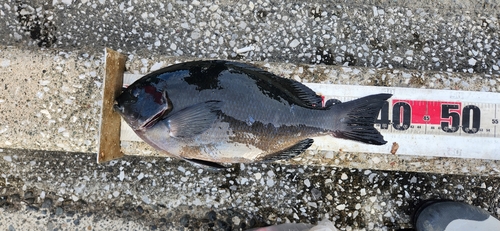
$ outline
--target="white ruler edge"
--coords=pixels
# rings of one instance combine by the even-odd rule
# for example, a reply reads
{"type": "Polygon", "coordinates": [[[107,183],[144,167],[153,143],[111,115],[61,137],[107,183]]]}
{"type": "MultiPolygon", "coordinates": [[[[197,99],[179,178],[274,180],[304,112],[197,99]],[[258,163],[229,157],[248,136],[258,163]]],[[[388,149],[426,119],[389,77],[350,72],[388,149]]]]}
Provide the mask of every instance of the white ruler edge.
{"type": "MultiPolygon", "coordinates": [[[[334,138],[330,136],[320,137],[315,138],[315,142],[310,149],[314,150],[356,152],[369,153],[384,153],[389,154],[394,141],[400,146],[396,154],[401,154],[413,156],[440,157],[450,157],[483,159],[500,160],[500,137],[481,137],[446,135],[418,134],[396,134],[387,132],[381,131],[388,143],[382,146],[368,145],[362,143],[346,140],[334,138]]],[[[442,101],[450,101],[469,102],[491,104],[497,104],[500,110],[500,93],[445,90],[424,89],[389,87],[383,87],[327,84],[311,83],[303,83],[318,93],[324,95],[327,99],[334,98],[342,100],[363,97],[371,94],[384,93],[391,93],[395,99],[442,101]]],[[[121,141],[142,141],[122,119],[121,128],[121,141]]],[[[130,74],[124,74],[124,85],[128,85],[144,75],[130,74]]]]}

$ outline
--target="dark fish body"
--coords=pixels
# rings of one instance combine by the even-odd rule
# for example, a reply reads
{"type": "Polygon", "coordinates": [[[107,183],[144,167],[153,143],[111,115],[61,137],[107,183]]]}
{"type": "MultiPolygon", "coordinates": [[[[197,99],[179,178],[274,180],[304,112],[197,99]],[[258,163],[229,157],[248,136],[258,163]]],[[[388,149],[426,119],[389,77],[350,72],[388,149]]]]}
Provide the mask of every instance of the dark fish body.
{"type": "Polygon", "coordinates": [[[313,143],[312,137],[327,135],[360,141],[366,143],[380,145],[386,143],[381,134],[372,126],[383,104],[392,95],[388,94],[374,95],[343,103],[334,100],[324,101],[322,97],[304,85],[296,81],[280,77],[250,65],[235,62],[221,61],[195,61],[170,66],[146,75],[129,86],[116,100],[115,108],[139,136],[150,145],[171,155],[202,164],[219,163],[237,163],[278,160],[290,158],[301,153],[313,143]]]}

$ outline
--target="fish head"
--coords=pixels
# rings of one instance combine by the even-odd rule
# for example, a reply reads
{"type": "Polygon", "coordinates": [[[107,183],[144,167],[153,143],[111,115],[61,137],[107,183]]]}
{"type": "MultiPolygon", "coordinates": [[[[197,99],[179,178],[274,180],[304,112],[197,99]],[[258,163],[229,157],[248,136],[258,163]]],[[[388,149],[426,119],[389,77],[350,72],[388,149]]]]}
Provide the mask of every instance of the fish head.
{"type": "Polygon", "coordinates": [[[154,125],[172,110],[172,104],[168,97],[165,87],[162,83],[140,82],[136,82],[123,90],[121,94],[115,99],[114,110],[120,114],[133,130],[144,130],[154,125]]]}

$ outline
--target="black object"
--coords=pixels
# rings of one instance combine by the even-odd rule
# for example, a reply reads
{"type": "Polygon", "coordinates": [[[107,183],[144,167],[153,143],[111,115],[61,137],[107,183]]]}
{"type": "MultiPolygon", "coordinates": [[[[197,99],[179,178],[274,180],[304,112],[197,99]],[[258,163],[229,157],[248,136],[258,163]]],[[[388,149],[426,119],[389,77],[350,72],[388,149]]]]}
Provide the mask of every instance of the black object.
{"type": "Polygon", "coordinates": [[[423,202],[417,209],[412,220],[413,226],[416,231],[500,231],[500,221],[492,216],[486,211],[478,207],[466,203],[447,200],[429,200],[423,202]]]}

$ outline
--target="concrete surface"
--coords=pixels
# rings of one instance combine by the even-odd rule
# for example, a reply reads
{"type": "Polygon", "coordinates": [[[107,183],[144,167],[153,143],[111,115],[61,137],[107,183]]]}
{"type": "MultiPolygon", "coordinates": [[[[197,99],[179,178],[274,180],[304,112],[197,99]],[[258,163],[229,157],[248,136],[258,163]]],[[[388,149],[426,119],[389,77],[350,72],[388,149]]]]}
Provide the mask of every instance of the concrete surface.
{"type": "Polygon", "coordinates": [[[192,1],[137,1],[85,0],[21,1],[5,0],[0,5],[0,210],[0,228],[4,230],[65,229],[126,230],[171,229],[205,230],[242,229],[286,222],[315,223],[323,217],[330,218],[340,230],[392,230],[409,226],[409,215],[417,201],[430,198],[445,198],[464,201],[480,206],[499,216],[499,161],[440,158],[412,158],[386,155],[374,156],[382,161],[373,162],[374,157],[366,154],[340,154],[325,166],[305,162],[293,163],[240,165],[223,173],[207,172],[168,158],[131,156],[101,165],[95,164],[103,71],[103,52],[106,45],[128,54],[127,69],[133,73],[146,73],[169,63],[202,58],[235,59],[251,62],[281,75],[303,81],[384,86],[418,87],[500,92],[499,1],[407,1],[314,1],[310,3],[299,1],[192,1]]]}

